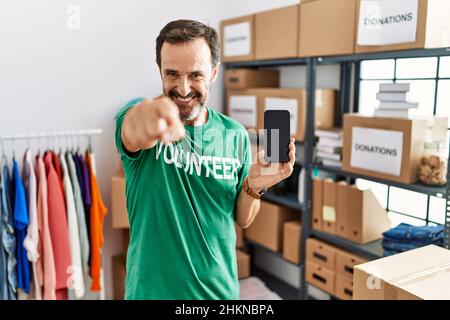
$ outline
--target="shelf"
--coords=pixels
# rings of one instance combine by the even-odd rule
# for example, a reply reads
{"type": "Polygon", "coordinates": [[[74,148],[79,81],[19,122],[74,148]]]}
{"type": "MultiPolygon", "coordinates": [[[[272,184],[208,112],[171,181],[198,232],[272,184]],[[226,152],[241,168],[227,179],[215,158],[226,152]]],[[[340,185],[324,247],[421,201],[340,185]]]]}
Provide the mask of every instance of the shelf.
{"type": "Polygon", "coordinates": [[[262,280],[269,289],[277,293],[282,299],[287,300],[295,300],[299,299],[299,289],[298,289],[282,280],[271,274],[257,267],[253,267],[251,271],[251,276],[255,276],[262,280]]]}
{"type": "Polygon", "coordinates": [[[348,55],[338,56],[318,57],[317,64],[334,64],[344,62],[356,62],[364,60],[386,59],[401,58],[414,58],[421,57],[442,56],[440,55],[446,56],[450,55],[450,48],[438,48],[434,49],[414,49],[395,51],[377,52],[367,53],[363,53],[348,55]]]}
{"type": "Polygon", "coordinates": [[[287,66],[304,65],[308,62],[308,58],[291,58],[289,59],[276,59],[266,60],[248,61],[232,62],[224,63],[225,68],[243,68],[266,67],[287,66]]]}
{"type": "Polygon", "coordinates": [[[285,262],[297,267],[299,267],[299,264],[296,264],[290,261],[286,260],[281,252],[276,252],[264,246],[249,239],[245,238],[245,242],[246,244],[259,249],[263,250],[273,256],[284,261],[285,262]]]}
{"type": "Polygon", "coordinates": [[[409,190],[429,195],[441,197],[445,196],[446,192],[446,187],[438,187],[428,186],[420,183],[406,184],[369,176],[361,174],[353,173],[344,171],[340,168],[336,167],[325,166],[320,164],[315,164],[314,167],[315,168],[335,174],[349,177],[354,178],[359,178],[388,185],[391,186],[409,190]]]}
{"type": "Polygon", "coordinates": [[[296,193],[280,194],[276,194],[276,193],[272,191],[268,191],[262,196],[262,200],[269,202],[287,207],[295,210],[302,211],[304,210],[304,206],[298,202],[298,196],[296,193]]]}
{"type": "Polygon", "coordinates": [[[383,257],[383,249],[381,245],[381,240],[377,240],[364,245],[361,245],[347,240],[340,237],[316,230],[312,230],[311,233],[314,237],[327,242],[341,248],[358,255],[364,258],[371,260],[378,259],[383,257]]]}

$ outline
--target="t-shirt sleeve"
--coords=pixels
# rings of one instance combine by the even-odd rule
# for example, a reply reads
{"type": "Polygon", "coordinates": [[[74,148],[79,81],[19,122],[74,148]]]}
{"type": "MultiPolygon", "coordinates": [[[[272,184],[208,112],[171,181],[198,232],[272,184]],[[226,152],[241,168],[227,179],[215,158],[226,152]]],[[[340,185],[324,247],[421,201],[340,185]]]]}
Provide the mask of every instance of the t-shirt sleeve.
{"type": "Polygon", "coordinates": [[[143,100],[143,98],[134,99],[128,103],[117,112],[114,118],[116,123],[115,136],[115,140],[117,149],[120,154],[122,159],[134,160],[139,159],[142,154],[143,150],[138,151],[133,153],[127,151],[124,146],[121,137],[122,125],[126,114],[129,110],[131,108],[143,100]]]}
{"type": "Polygon", "coordinates": [[[240,132],[238,142],[241,154],[239,158],[241,159],[241,166],[238,172],[238,176],[237,195],[241,192],[244,179],[246,178],[249,173],[252,163],[251,144],[250,139],[248,133],[245,129],[241,129],[240,132]]]}

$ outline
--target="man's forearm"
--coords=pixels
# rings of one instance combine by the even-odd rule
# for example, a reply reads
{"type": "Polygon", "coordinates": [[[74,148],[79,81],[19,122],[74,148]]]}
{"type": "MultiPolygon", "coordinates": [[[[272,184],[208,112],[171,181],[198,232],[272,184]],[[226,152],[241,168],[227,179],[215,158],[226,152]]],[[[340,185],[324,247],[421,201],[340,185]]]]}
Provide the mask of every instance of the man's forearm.
{"type": "Polygon", "coordinates": [[[246,228],[252,223],[258,212],[260,207],[260,201],[252,197],[245,192],[241,191],[238,197],[236,208],[236,212],[235,219],[238,225],[239,225],[243,228],[246,228]]]}

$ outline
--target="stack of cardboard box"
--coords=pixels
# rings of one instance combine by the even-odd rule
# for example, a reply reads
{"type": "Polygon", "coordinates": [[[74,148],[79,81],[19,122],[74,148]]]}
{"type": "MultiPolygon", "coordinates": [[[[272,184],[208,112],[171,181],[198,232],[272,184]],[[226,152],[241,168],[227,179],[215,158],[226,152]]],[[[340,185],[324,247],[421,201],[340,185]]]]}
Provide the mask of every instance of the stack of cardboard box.
{"type": "Polygon", "coordinates": [[[360,257],[335,247],[313,238],[307,239],[306,251],[306,266],[305,273],[307,282],[324,291],[340,299],[347,300],[352,299],[353,291],[353,267],[358,264],[364,263],[366,260],[360,257]]]}

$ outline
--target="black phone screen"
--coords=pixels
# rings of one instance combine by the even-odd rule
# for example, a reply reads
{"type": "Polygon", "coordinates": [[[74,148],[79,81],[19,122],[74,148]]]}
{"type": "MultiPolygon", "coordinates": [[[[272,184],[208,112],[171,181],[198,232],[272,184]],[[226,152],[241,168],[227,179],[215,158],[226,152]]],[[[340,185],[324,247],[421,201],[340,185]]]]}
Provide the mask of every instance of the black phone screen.
{"type": "Polygon", "coordinates": [[[288,110],[266,110],[264,113],[265,144],[265,160],[272,163],[284,163],[289,162],[289,153],[290,131],[290,114],[288,110]]]}

